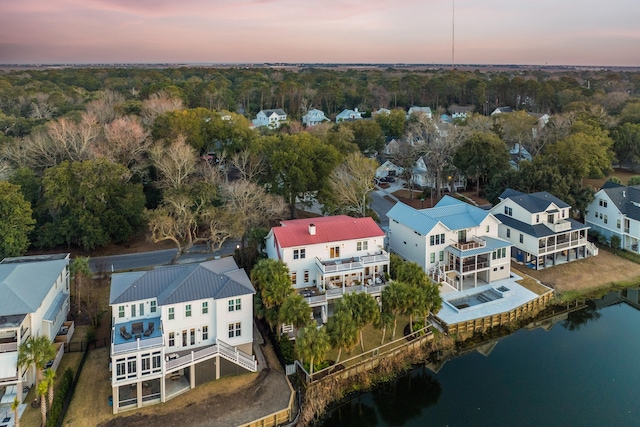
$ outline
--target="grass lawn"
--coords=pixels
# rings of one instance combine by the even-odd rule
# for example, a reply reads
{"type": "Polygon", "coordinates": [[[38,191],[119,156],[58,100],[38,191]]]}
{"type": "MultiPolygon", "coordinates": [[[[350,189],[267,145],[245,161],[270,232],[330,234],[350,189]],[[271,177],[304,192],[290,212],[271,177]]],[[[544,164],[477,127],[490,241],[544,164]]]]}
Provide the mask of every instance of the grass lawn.
{"type": "Polygon", "coordinates": [[[576,295],[581,294],[586,295],[599,289],[605,288],[614,284],[631,283],[637,282],[640,278],[640,265],[608,251],[600,249],[598,256],[583,259],[540,270],[529,269],[523,266],[511,263],[513,268],[538,280],[542,283],[555,289],[559,294],[576,295]]]}

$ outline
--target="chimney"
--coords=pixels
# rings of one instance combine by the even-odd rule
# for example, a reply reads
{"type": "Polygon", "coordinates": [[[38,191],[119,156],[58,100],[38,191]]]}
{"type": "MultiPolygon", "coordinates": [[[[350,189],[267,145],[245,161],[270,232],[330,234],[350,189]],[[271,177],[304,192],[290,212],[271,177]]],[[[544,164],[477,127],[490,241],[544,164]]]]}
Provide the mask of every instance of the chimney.
{"type": "Polygon", "coordinates": [[[309,225],[309,234],[313,236],[316,235],[316,228],[315,224],[311,223],[309,225]]]}
{"type": "Polygon", "coordinates": [[[622,196],[626,198],[626,192],[624,189],[622,192],[622,196]]]}

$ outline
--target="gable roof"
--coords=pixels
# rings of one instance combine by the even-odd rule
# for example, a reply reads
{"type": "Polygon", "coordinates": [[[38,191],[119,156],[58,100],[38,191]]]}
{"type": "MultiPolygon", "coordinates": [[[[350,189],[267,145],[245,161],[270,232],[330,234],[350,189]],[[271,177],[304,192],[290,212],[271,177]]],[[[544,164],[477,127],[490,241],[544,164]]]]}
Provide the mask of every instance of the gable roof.
{"type": "Polygon", "coordinates": [[[432,208],[417,210],[403,203],[396,203],[387,214],[388,217],[401,223],[423,235],[427,235],[439,222],[450,230],[459,230],[478,226],[491,214],[490,212],[461,201],[449,196],[445,196],[432,208]]]}
{"type": "Polygon", "coordinates": [[[64,255],[7,258],[0,263],[0,316],[20,316],[36,312],[51,289],[53,285],[69,263],[69,254],[64,255]]]}
{"type": "Polygon", "coordinates": [[[499,107],[494,110],[491,114],[491,115],[503,113],[509,113],[513,112],[513,110],[512,108],[508,106],[503,106],[505,107],[499,107]]]}
{"type": "Polygon", "coordinates": [[[551,204],[554,204],[556,207],[561,209],[566,208],[570,208],[570,205],[546,191],[527,194],[508,188],[499,197],[502,201],[508,198],[526,210],[531,213],[538,213],[547,211],[551,204]]]}
{"type": "Polygon", "coordinates": [[[609,198],[616,206],[620,212],[628,217],[628,218],[640,221],[640,186],[626,186],[607,181],[605,183],[600,191],[605,192],[609,198]]]}
{"type": "Polygon", "coordinates": [[[355,218],[344,215],[330,216],[282,221],[281,226],[272,228],[271,231],[277,241],[279,246],[283,248],[304,246],[331,242],[335,242],[375,237],[383,237],[384,233],[371,217],[361,218],[355,218]],[[315,235],[311,235],[309,231],[309,225],[315,225],[315,235]]]}
{"type": "Polygon", "coordinates": [[[268,117],[275,113],[277,115],[286,115],[286,113],[281,109],[271,109],[267,110],[261,110],[261,112],[262,112],[268,117]]]}
{"type": "Polygon", "coordinates": [[[159,306],[211,298],[216,299],[226,298],[256,293],[244,270],[239,269],[231,256],[220,259],[194,264],[158,267],[151,271],[128,273],[120,273],[112,275],[112,283],[110,297],[110,305],[147,299],[156,298],[159,306]]]}

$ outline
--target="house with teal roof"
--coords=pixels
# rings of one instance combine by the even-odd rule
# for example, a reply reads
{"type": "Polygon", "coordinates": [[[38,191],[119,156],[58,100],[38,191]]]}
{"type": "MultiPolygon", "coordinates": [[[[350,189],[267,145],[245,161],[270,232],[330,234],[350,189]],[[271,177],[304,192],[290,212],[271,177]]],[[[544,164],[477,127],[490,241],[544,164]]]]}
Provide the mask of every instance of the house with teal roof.
{"type": "Polygon", "coordinates": [[[390,220],[388,238],[390,252],[398,254],[404,259],[418,263],[429,275],[432,279],[459,292],[510,277],[510,253],[511,243],[499,237],[499,220],[490,212],[446,195],[433,208],[423,209],[415,209],[403,203],[397,203],[387,214],[390,220]]]}

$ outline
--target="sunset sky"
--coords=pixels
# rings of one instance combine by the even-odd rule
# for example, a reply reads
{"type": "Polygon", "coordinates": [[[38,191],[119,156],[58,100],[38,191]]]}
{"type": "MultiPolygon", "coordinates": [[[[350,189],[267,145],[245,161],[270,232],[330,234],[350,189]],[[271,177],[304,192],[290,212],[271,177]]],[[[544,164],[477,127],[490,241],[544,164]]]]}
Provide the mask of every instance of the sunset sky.
{"type": "MultiPolygon", "coordinates": [[[[301,0],[0,0],[0,63],[252,63],[275,62],[406,63],[451,63],[452,21],[452,0],[326,0],[313,2],[301,0]]],[[[455,64],[625,65],[640,66],[640,0],[455,0],[455,64]]]]}

